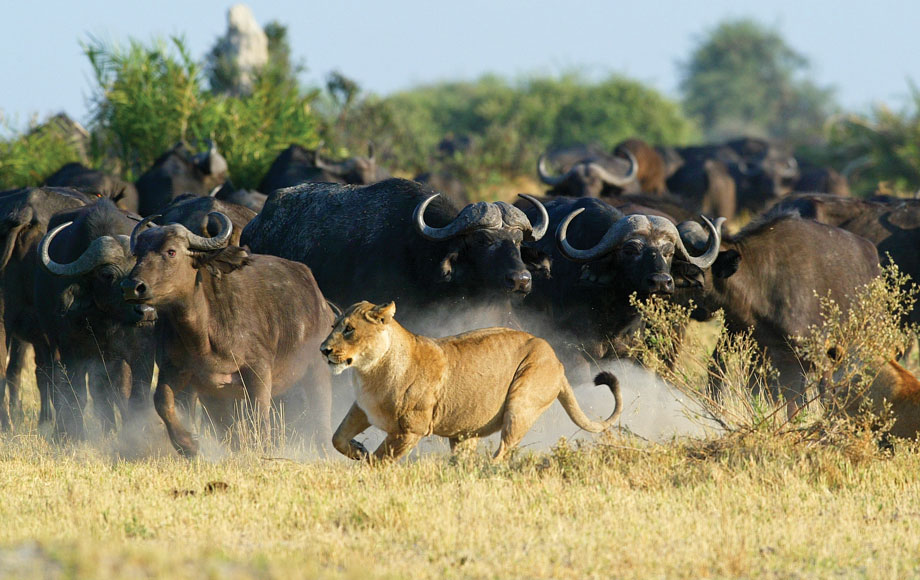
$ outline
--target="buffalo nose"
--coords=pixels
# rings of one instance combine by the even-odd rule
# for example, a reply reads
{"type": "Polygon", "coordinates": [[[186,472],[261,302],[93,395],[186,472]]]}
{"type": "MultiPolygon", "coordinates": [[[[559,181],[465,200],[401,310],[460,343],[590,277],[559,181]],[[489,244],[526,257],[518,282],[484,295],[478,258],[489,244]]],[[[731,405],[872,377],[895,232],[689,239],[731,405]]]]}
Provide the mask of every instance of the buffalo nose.
{"type": "Polygon", "coordinates": [[[669,274],[657,273],[649,276],[646,280],[647,291],[652,294],[661,293],[669,294],[674,292],[674,282],[672,277],[669,274]]]}
{"type": "Polygon", "coordinates": [[[516,292],[521,292],[525,293],[530,292],[532,284],[532,277],[529,271],[525,270],[514,272],[507,275],[505,282],[509,290],[516,292]]]}
{"type": "Polygon", "coordinates": [[[137,299],[142,298],[145,296],[147,289],[145,283],[142,281],[131,279],[125,279],[120,283],[123,293],[123,297],[126,299],[137,299]]]}

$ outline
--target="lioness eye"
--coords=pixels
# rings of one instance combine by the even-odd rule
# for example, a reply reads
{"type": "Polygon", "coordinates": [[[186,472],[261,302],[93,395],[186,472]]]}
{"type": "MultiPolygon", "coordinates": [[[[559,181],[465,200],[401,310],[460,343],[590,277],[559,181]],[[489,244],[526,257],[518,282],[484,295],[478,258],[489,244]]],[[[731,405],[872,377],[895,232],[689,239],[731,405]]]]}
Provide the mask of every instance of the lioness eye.
{"type": "Polygon", "coordinates": [[[347,325],[344,330],[343,334],[351,336],[354,332],[354,327],[350,325],[347,325]]]}

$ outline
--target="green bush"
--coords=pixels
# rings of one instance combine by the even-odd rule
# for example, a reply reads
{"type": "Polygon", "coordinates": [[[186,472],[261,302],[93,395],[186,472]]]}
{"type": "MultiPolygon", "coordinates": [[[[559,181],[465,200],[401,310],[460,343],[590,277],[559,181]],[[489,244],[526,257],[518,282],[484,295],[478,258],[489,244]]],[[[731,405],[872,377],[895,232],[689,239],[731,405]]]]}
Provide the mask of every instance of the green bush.
{"type": "Polygon", "coordinates": [[[211,138],[226,158],[236,185],[251,188],[255,187],[276,155],[293,142],[310,147],[318,142],[318,122],[311,105],[317,92],[304,92],[286,76],[290,72],[282,67],[269,66],[257,79],[252,95],[238,97],[213,94],[202,87],[202,68],[191,57],[181,38],[172,38],[170,43],[160,40],[146,46],[133,40],[126,50],[93,39],[83,47],[92,64],[97,85],[93,100],[93,121],[94,147],[107,156],[122,160],[124,176],[135,180],[158,156],[180,140],[201,144],[211,138]]]}
{"type": "Polygon", "coordinates": [[[368,140],[374,140],[388,165],[410,173],[432,169],[466,167],[468,179],[484,181],[533,175],[537,158],[547,147],[594,143],[610,148],[625,138],[638,136],[654,143],[686,143],[697,138],[699,133],[695,125],[684,116],[678,105],[638,82],[616,76],[594,83],[574,73],[557,78],[533,78],[514,82],[494,76],[485,76],[474,82],[444,82],[400,92],[385,98],[367,97],[351,107],[346,118],[336,121],[340,130],[326,138],[333,141],[339,138],[349,150],[362,145],[368,140]],[[470,150],[452,159],[432,159],[438,143],[447,135],[468,136],[473,140],[470,150]]]}
{"type": "Polygon", "coordinates": [[[37,125],[34,122],[28,132],[18,135],[8,126],[4,124],[2,132],[11,136],[7,139],[0,139],[0,191],[27,186],[36,186],[42,184],[45,178],[65,164],[70,162],[81,161],[79,150],[70,137],[52,124],[37,125]]]}

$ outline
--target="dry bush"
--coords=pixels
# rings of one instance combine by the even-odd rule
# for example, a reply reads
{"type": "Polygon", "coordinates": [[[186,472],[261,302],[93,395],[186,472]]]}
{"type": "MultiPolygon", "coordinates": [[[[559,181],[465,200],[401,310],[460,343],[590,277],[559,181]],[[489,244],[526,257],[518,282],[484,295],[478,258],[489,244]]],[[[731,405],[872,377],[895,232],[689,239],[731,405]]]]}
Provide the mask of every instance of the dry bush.
{"type": "Polygon", "coordinates": [[[643,318],[643,335],[630,346],[630,355],[685,394],[698,406],[687,410],[704,424],[714,425],[728,434],[763,432],[775,435],[793,435],[802,441],[877,443],[891,423],[873,415],[863,396],[885,363],[904,351],[917,330],[901,324],[915,301],[916,288],[907,286],[907,278],[891,265],[874,281],[858,290],[848,311],[830,297],[815,297],[820,301],[822,322],[811,327],[805,337],[788,337],[803,368],[806,404],[790,417],[776,387],[778,374],[750,333],[732,334],[727,331],[721,311],[708,325],[714,328],[714,338],[699,331],[700,326],[690,320],[692,305],[684,307],[659,298],[632,302],[643,318]]]}

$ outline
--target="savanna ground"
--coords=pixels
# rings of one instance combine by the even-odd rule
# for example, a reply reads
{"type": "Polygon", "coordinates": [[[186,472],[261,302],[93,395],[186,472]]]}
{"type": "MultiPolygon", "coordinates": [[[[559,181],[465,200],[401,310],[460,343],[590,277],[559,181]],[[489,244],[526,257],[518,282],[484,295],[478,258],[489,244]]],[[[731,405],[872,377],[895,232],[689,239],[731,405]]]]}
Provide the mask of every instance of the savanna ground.
{"type": "MultiPolygon", "coordinates": [[[[731,391],[734,407],[711,407],[726,423],[720,431],[679,428],[683,435],[644,437],[668,417],[643,414],[662,406],[661,384],[619,371],[627,405],[622,430],[578,442],[558,435],[577,433],[557,406],[535,430],[549,446],[524,445],[504,464],[492,465],[486,451],[495,444],[486,440],[477,451],[450,458],[444,445],[430,445],[398,465],[371,466],[306,452],[295,445],[279,444],[267,452],[252,444],[232,453],[211,441],[201,459],[183,460],[169,447],[161,422],[152,414],[140,432],[119,436],[94,433],[86,443],[55,443],[36,425],[37,405],[34,386],[26,388],[26,421],[15,433],[0,435],[0,576],[22,578],[229,577],[557,578],[844,577],[899,578],[920,576],[920,446],[900,440],[881,446],[879,433],[858,420],[831,422],[832,414],[809,410],[791,423],[779,418],[765,399],[731,391]]],[[[696,344],[713,342],[713,326],[689,333],[672,381],[696,382],[707,354],[695,359],[696,344]]],[[[577,392],[596,417],[609,413],[611,394],[583,386],[577,392]]],[[[880,317],[866,307],[860,327],[880,317]]],[[[735,344],[734,362],[742,362],[746,353],[735,344]]],[[[888,309],[878,293],[865,297],[888,309]]],[[[843,341],[846,334],[839,325],[829,324],[843,341]]],[[[658,348],[665,348],[662,336],[651,334],[658,348]]],[[[339,400],[334,420],[345,413],[339,400]]]]}

